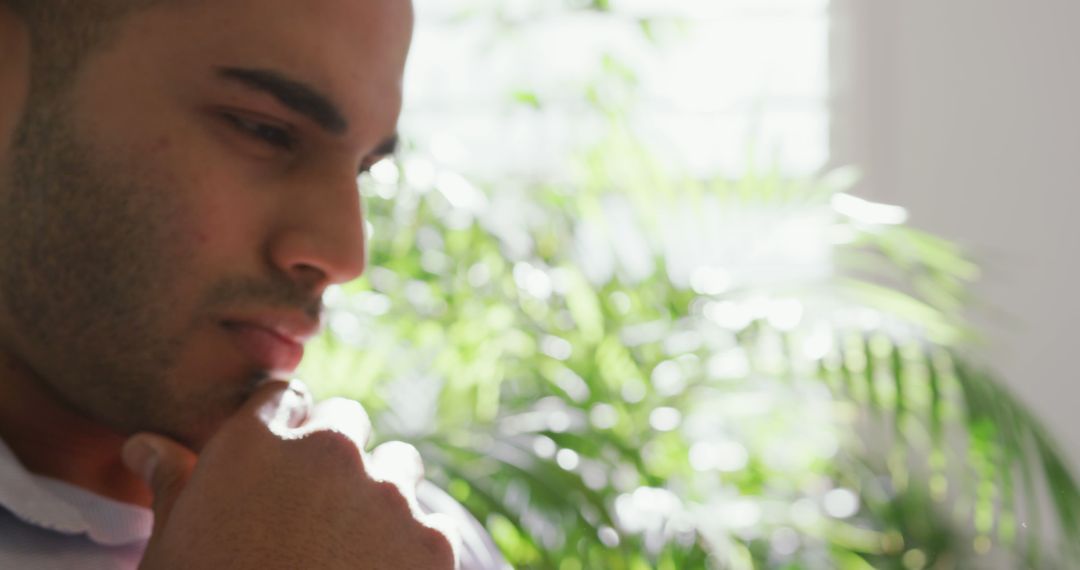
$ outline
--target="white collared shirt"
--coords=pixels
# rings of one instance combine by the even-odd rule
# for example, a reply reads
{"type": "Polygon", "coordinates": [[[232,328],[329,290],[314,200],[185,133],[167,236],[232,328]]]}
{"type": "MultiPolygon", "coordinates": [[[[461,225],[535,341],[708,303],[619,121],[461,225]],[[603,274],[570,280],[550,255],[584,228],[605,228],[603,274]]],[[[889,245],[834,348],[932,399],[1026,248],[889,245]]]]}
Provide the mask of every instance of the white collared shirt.
{"type": "Polygon", "coordinates": [[[0,568],[26,570],[114,570],[137,568],[152,528],[153,515],[148,509],[108,499],[58,480],[33,474],[26,470],[4,443],[0,440],[0,568]]]}
{"type": "MultiPolygon", "coordinates": [[[[22,465],[6,445],[0,440],[0,570],[128,570],[137,568],[152,530],[153,513],[145,508],[112,500],[58,480],[31,473],[22,465]]],[[[419,489],[419,500],[425,511],[446,513],[458,521],[462,537],[461,570],[502,570],[509,568],[481,526],[457,503],[434,485],[426,484],[419,489]]]]}

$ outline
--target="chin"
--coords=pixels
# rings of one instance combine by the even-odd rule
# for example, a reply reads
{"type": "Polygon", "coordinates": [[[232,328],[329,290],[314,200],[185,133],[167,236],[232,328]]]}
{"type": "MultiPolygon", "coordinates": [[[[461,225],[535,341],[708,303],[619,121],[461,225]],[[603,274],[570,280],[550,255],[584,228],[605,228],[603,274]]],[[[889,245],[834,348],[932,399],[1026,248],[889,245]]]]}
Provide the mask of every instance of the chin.
{"type": "Polygon", "coordinates": [[[188,410],[176,409],[172,410],[168,417],[170,421],[160,421],[167,419],[163,416],[157,421],[151,421],[138,427],[136,431],[160,434],[173,440],[196,452],[201,451],[205,446],[220,430],[239,406],[233,405],[220,405],[211,407],[205,405],[196,410],[188,410]]]}
{"type": "Polygon", "coordinates": [[[197,453],[202,451],[205,446],[215,437],[228,420],[228,416],[215,419],[206,419],[200,422],[196,425],[190,425],[186,426],[172,434],[162,433],[188,448],[197,453]]]}
{"type": "Polygon", "coordinates": [[[250,398],[254,392],[270,375],[264,371],[259,371],[248,374],[243,386],[230,398],[226,399],[219,404],[216,411],[212,411],[207,407],[201,408],[202,415],[193,423],[188,425],[184,432],[183,443],[193,450],[199,452],[215,436],[226,423],[250,398]]]}

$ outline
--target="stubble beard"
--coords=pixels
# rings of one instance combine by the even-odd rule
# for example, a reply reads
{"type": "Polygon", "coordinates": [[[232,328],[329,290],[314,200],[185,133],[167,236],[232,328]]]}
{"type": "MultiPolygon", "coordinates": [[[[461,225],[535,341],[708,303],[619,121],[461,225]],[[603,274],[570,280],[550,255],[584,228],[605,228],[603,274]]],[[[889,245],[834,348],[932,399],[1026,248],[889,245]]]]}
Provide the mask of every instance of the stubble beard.
{"type": "MultiPolygon", "coordinates": [[[[6,347],[27,364],[43,387],[71,409],[125,434],[148,429],[184,440],[203,439],[215,418],[200,417],[200,402],[180,396],[168,381],[180,353],[184,330],[165,331],[171,312],[184,308],[171,294],[190,254],[177,250],[173,234],[179,209],[170,203],[169,189],[142,188],[122,166],[110,166],[109,161],[80,139],[64,103],[31,105],[22,119],[13,148],[9,186],[0,208],[0,302],[12,330],[5,332],[16,346],[6,347]]],[[[202,406],[212,409],[214,401],[202,401],[202,406]]]]}
{"type": "Polygon", "coordinates": [[[219,324],[210,319],[226,308],[241,306],[273,307],[304,312],[310,319],[318,319],[323,308],[319,296],[279,271],[260,276],[223,278],[193,291],[190,275],[198,249],[185,238],[195,224],[193,207],[182,203],[184,189],[172,187],[168,178],[129,165],[81,139],[70,109],[58,100],[31,105],[23,116],[12,149],[11,175],[6,193],[0,196],[0,330],[0,350],[11,351],[52,395],[70,409],[122,433],[149,431],[167,435],[198,450],[270,374],[255,367],[234,378],[178,378],[184,342],[219,324]]]}

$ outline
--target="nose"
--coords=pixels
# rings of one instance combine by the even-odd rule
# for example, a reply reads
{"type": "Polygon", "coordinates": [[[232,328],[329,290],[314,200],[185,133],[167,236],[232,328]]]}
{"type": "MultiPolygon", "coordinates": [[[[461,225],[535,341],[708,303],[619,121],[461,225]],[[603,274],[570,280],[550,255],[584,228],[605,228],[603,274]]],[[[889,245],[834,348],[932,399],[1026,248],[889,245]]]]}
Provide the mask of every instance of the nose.
{"type": "Polygon", "coordinates": [[[307,289],[319,294],[329,285],[347,282],[361,275],[366,264],[364,222],[361,201],[355,178],[351,177],[329,183],[323,182],[317,191],[308,186],[291,195],[280,204],[280,221],[269,242],[269,254],[271,263],[290,278],[307,289]]]}

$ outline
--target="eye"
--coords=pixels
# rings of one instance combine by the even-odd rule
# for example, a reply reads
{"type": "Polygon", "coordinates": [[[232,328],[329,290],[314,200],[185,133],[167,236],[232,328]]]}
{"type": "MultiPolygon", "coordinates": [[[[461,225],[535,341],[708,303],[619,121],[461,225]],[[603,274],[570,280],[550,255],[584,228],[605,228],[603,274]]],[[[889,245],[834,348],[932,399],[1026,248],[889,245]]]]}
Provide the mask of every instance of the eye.
{"type": "Polygon", "coordinates": [[[236,128],[249,136],[256,138],[270,145],[283,150],[291,150],[295,147],[296,139],[289,130],[266,122],[226,112],[225,118],[236,128]]]}

